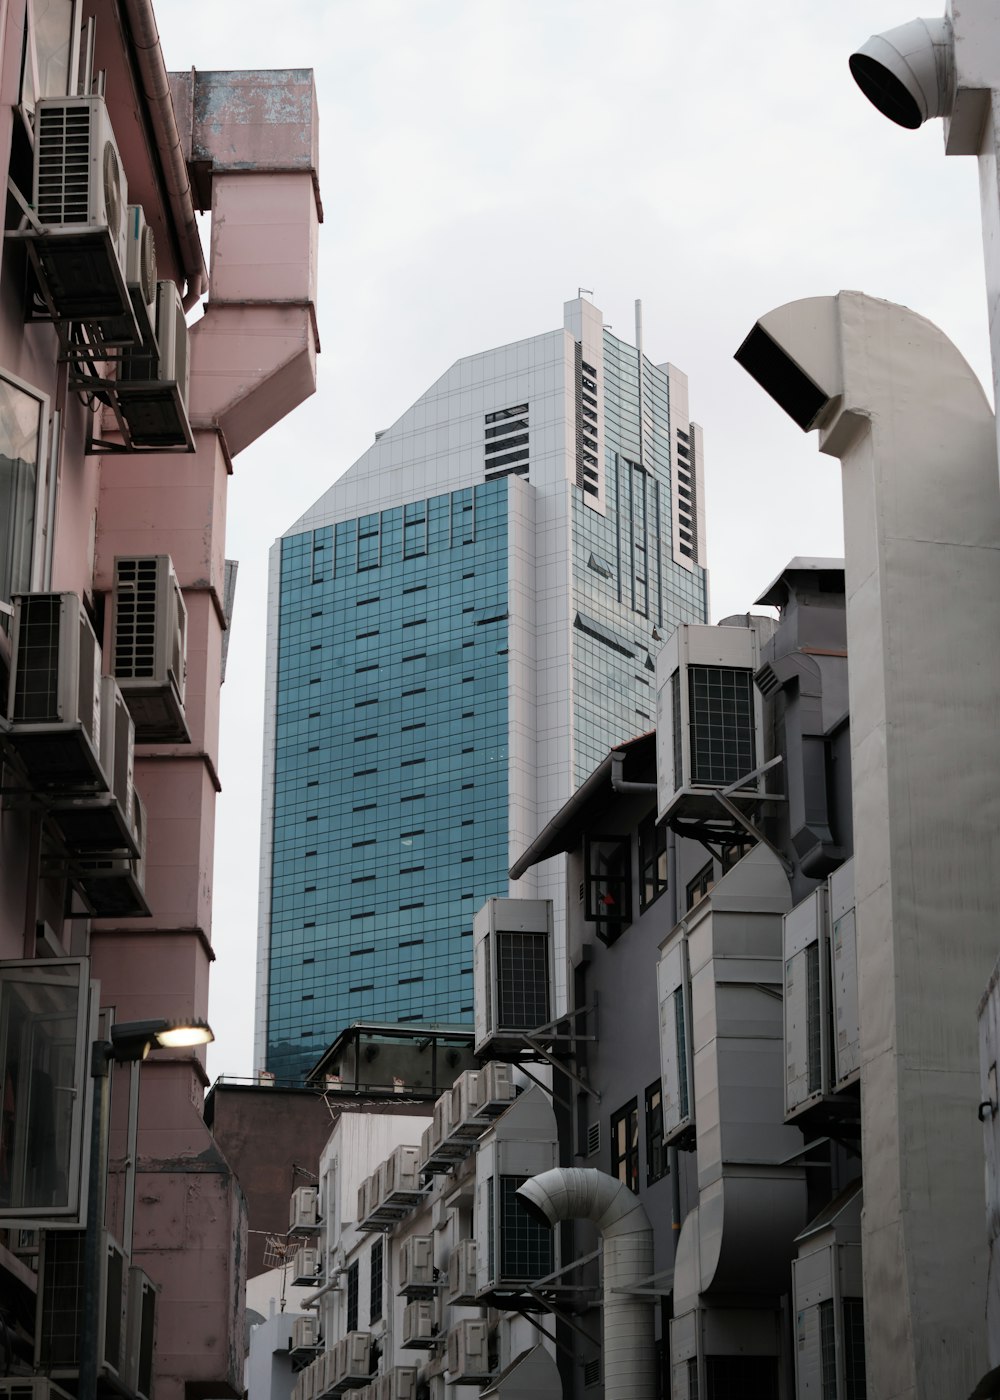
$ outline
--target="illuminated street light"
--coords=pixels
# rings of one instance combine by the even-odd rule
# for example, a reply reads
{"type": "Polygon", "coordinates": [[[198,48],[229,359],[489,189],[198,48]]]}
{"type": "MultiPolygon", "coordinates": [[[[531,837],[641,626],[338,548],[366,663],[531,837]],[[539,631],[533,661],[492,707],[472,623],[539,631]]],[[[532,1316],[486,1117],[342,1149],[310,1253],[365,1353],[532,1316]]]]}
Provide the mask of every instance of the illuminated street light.
{"type": "Polygon", "coordinates": [[[87,1213],[84,1250],[84,1307],[80,1345],[78,1400],[96,1400],[98,1371],[98,1323],[101,1292],[101,1232],[104,1220],[107,1165],[106,1151],[109,1110],[109,1065],[113,1063],[139,1065],[153,1048],[187,1048],[210,1043],[215,1038],[208,1024],[200,1018],[184,1019],[153,1019],[112,1025],[107,1039],[94,1041],[91,1048],[91,1075],[95,1082],[93,1088],[87,1213]]]}

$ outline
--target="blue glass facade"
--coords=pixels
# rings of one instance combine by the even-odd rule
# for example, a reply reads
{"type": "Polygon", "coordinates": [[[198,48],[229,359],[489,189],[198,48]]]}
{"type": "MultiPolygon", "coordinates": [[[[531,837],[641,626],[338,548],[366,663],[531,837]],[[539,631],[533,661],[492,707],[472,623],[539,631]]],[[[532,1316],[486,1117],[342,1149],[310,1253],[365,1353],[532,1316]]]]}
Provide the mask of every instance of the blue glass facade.
{"type": "Polygon", "coordinates": [[[574,782],[580,785],[615,744],[655,728],[654,653],[679,623],[707,621],[706,574],[700,566],[689,570],[672,558],[672,531],[669,379],[666,373],[642,357],[642,393],[640,406],[639,357],[636,349],[604,331],[605,516],[585,506],[582,493],[573,493],[573,560],[574,782]]]}
{"type": "Polygon", "coordinates": [[[279,1076],[301,1075],[339,1031],[356,1019],[472,1021],[471,933],[473,914],[487,896],[507,890],[507,713],[508,481],[502,479],[281,540],[267,1063],[279,1076]]]}

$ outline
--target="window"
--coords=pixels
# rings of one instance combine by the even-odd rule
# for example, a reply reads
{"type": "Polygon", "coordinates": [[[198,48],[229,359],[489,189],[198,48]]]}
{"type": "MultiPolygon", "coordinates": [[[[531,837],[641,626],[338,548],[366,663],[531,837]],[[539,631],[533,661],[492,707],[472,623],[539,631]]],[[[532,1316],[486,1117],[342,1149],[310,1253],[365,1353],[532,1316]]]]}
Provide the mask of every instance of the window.
{"type": "Polygon", "coordinates": [[[639,1188],[638,1151],[638,1101],[634,1099],[611,1117],[611,1175],[637,1193],[639,1188]]]}
{"type": "Polygon", "coordinates": [[[346,1330],[350,1332],[358,1330],[359,1271],[359,1264],[356,1260],[349,1267],[347,1273],[347,1303],[346,1330]]]}
{"type": "Polygon", "coordinates": [[[639,828],[640,908],[644,911],[668,888],[667,869],[667,825],[657,823],[655,808],[642,821],[639,828]]]}
{"type": "Polygon", "coordinates": [[[690,1115],[690,1101],[688,1071],[688,1049],[684,990],[683,986],[676,988],[673,994],[677,1065],[678,1093],[678,1109],[681,1120],[687,1119],[690,1115]]]}
{"type": "Polygon", "coordinates": [[[63,1225],[79,1222],[84,1089],[87,1070],[88,1012],[88,966],[82,959],[43,959],[5,963],[0,974],[0,1072],[3,1088],[0,1123],[0,1207],[5,1215],[42,1218],[60,1217],[63,1225]]]}
{"type": "Polygon", "coordinates": [[[74,90],[71,85],[76,75],[70,73],[71,42],[74,23],[80,24],[70,0],[58,0],[54,3],[34,6],[33,23],[27,24],[27,48],[23,70],[21,100],[27,111],[33,112],[36,100],[41,97],[62,96],[74,90]]]}
{"type": "Polygon", "coordinates": [[[31,590],[33,561],[35,576],[40,574],[35,558],[36,544],[40,543],[43,523],[40,505],[41,487],[44,480],[44,453],[49,401],[44,396],[9,376],[0,376],[0,522],[4,523],[0,537],[0,602],[9,604],[14,593],[31,590]]]}
{"type": "Polygon", "coordinates": [[[662,1083],[658,1080],[645,1090],[646,1160],[646,1184],[650,1185],[661,1179],[667,1172],[667,1158],[663,1138],[662,1083]]]}
{"type": "Polygon", "coordinates": [[[686,894],[686,909],[689,910],[710,892],[715,883],[714,872],[714,861],[710,860],[687,885],[686,894]]]}
{"type": "Polygon", "coordinates": [[[383,1316],[383,1255],[384,1243],[382,1237],[378,1237],[374,1242],[370,1254],[370,1293],[369,1326],[383,1316]]]}
{"type": "Polygon", "coordinates": [[[585,845],[585,919],[596,924],[596,934],[606,943],[612,943],[631,922],[631,876],[630,845],[628,837],[605,836],[586,840],[585,845]]]}

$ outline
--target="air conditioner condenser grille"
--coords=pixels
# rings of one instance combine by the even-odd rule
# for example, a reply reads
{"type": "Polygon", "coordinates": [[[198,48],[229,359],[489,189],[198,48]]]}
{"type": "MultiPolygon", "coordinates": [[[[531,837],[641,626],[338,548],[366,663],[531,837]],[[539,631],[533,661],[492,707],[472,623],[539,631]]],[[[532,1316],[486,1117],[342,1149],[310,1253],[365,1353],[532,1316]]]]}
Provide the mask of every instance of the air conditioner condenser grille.
{"type": "Polygon", "coordinates": [[[39,111],[37,216],[42,225],[87,224],[90,218],[89,186],[90,182],[91,105],[44,107],[39,111]]]}
{"type": "Polygon", "coordinates": [[[497,1023],[499,1028],[529,1030],[546,1024],[549,1019],[548,968],[548,940],[546,934],[536,933],[506,932],[498,930],[496,938],[497,980],[497,1023]]]}
{"type": "Polygon", "coordinates": [[[154,679],[156,674],[157,596],[157,562],[155,558],[118,561],[117,574],[114,650],[114,673],[117,679],[154,679]]]}
{"type": "Polygon", "coordinates": [[[83,1330],[83,1266],[84,1232],[52,1231],[45,1234],[43,1283],[40,1304],[40,1363],[46,1370],[74,1369],[79,1363],[79,1340],[83,1330]]]}
{"type": "Polygon", "coordinates": [[[18,653],[12,721],[25,723],[57,723],[61,720],[59,686],[59,641],[61,610],[61,598],[58,594],[26,597],[22,600],[19,627],[18,653]]]}

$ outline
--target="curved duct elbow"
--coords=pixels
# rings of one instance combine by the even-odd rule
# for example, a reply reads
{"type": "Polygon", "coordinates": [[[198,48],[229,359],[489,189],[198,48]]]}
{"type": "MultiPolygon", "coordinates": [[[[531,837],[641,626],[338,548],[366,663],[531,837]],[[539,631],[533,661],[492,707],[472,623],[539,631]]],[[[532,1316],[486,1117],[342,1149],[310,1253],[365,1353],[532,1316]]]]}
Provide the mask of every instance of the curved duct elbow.
{"type": "Polygon", "coordinates": [[[602,1172],[583,1168],[556,1168],[529,1179],[516,1192],[522,1204],[533,1217],[551,1227],[562,1220],[579,1219],[591,1220],[602,1236],[603,1260],[603,1335],[605,1400],[654,1400],[656,1393],[655,1344],[651,1300],[627,1291],[651,1275],[653,1266],[652,1230],[644,1208],[627,1186],[602,1172]]]}
{"type": "Polygon", "coordinates": [[[888,119],[907,129],[916,129],[931,118],[945,116],[950,109],[953,85],[953,42],[951,26],[947,19],[916,19],[882,34],[872,36],[849,59],[850,72],[865,96],[888,119]]]}

